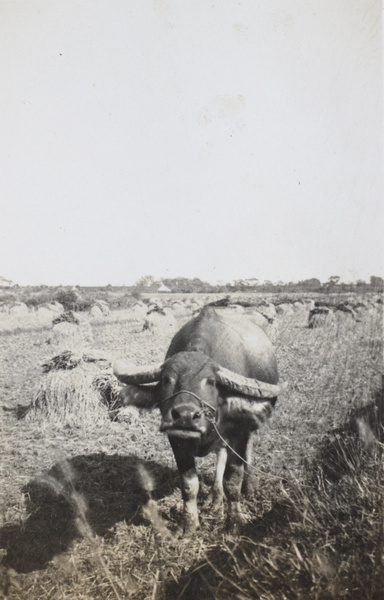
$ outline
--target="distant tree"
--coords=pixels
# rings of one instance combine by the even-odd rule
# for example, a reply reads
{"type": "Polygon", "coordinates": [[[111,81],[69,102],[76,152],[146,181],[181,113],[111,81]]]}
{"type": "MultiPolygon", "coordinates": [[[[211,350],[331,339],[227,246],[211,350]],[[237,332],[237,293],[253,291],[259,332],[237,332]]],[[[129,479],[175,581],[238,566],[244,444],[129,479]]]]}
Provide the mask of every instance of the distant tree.
{"type": "Polygon", "coordinates": [[[148,288],[152,286],[154,284],[155,280],[154,276],[150,275],[145,275],[147,276],[143,276],[136,281],[135,286],[137,288],[148,288]]]}
{"type": "Polygon", "coordinates": [[[300,282],[300,285],[304,291],[316,291],[320,289],[321,287],[321,283],[319,279],[315,278],[311,278],[300,282]]]}
{"type": "Polygon", "coordinates": [[[55,300],[61,304],[62,304],[65,310],[76,310],[80,297],[76,291],[72,290],[65,290],[65,289],[57,292],[55,296],[55,300]]]}
{"type": "Polygon", "coordinates": [[[372,291],[384,293],[384,279],[380,277],[376,276],[371,276],[370,279],[370,286],[372,291]]]}
{"type": "Polygon", "coordinates": [[[131,297],[135,299],[136,300],[141,300],[141,294],[139,290],[135,289],[134,288],[131,292],[131,297]]]}

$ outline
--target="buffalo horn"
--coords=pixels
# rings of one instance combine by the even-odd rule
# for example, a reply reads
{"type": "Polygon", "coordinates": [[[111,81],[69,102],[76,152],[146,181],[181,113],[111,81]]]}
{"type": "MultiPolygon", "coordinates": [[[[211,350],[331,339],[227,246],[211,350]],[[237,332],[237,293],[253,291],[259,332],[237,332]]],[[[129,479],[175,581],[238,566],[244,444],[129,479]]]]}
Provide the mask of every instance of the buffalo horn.
{"type": "Polygon", "coordinates": [[[135,384],[137,385],[153,383],[160,380],[162,369],[162,365],[153,365],[139,368],[132,364],[122,360],[119,360],[114,363],[113,368],[115,376],[124,384],[135,384]]]}
{"type": "Polygon", "coordinates": [[[243,395],[259,398],[263,398],[265,399],[277,397],[281,390],[279,385],[263,382],[252,378],[248,378],[238,374],[230,370],[220,367],[216,374],[216,378],[218,382],[227,388],[243,395]]]}

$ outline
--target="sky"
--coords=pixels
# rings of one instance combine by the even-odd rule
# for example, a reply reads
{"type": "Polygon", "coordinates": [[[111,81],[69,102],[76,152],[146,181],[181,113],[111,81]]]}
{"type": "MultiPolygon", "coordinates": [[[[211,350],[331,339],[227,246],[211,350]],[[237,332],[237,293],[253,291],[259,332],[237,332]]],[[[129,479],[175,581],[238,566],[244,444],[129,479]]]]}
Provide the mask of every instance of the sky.
{"type": "Polygon", "coordinates": [[[337,274],[346,282],[384,275],[382,7],[379,0],[71,0],[0,0],[0,154],[2,169],[0,180],[0,275],[21,285],[129,285],[146,274],[157,278],[194,277],[213,282],[246,278],[289,282],[315,277],[323,282],[337,274]]]}

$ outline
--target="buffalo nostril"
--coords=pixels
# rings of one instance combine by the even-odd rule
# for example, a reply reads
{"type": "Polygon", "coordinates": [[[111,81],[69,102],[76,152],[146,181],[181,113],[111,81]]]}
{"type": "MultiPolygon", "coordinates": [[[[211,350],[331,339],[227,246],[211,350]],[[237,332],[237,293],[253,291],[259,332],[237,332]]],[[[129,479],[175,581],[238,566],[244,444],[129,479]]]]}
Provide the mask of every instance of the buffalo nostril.
{"type": "Polygon", "coordinates": [[[171,415],[173,420],[175,420],[179,419],[180,415],[177,409],[173,408],[171,411],[171,415]]]}

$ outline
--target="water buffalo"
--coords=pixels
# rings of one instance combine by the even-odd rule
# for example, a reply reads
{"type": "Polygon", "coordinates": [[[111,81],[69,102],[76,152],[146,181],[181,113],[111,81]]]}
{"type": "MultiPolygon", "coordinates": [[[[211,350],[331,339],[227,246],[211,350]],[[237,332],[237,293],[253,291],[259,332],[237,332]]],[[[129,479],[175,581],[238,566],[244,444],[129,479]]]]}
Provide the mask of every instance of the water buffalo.
{"type": "Polygon", "coordinates": [[[194,531],[199,525],[196,501],[199,485],[195,467],[195,456],[204,456],[214,449],[218,454],[217,469],[211,494],[214,507],[221,506],[225,492],[228,503],[228,519],[230,528],[244,520],[240,505],[240,496],[244,473],[244,465],[248,466],[252,434],[271,412],[281,388],[278,384],[278,371],[273,347],[265,332],[246,315],[230,315],[218,314],[212,307],[205,307],[199,315],[186,323],[173,337],[163,364],[146,369],[134,370],[124,361],[117,361],[114,365],[115,376],[126,385],[122,392],[124,403],[146,408],[159,407],[162,417],[160,430],[167,434],[173,451],[181,478],[181,484],[184,503],[184,530],[194,531]]]}

